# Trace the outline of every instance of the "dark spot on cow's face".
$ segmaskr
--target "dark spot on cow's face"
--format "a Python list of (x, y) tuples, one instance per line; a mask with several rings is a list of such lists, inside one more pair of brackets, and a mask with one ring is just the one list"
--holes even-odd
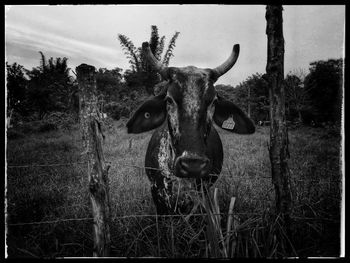
[(216, 92), (214, 88), (210, 70), (206, 69), (200, 69), (193, 67), (187, 67), (185, 68), (169, 68), (169, 75), (170, 78), (165, 99), (166, 103), (168, 126), (175, 155), (175, 175), (179, 177), (200, 177), (208, 175), (211, 164), (206, 154), (206, 139), (208, 136), (211, 128), (213, 115), (215, 108)]

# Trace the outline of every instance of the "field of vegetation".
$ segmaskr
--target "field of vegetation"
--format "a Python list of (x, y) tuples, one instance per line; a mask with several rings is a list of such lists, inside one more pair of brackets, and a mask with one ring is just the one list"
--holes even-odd
[[(221, 176), (212, 189), (218, 189), (220, 211), (227, 214), (231, 197), (235, 196), (234, 215), (235, 233), (226, 233), (227, 215), (222, 215), (220, 229), (222, 236), (227, 238), (226, 255), (230, 257), (339, 256), (340, 246), (341, 164), (340, 147), (340, 135), (329, 129), (303, 126), (289, 130), (290, 169), (291, 185), (293, 200), (291, 254), (281, 254), (276, 248), (275, 232), (279, 227), (273, 219), (274, 201), (274, 190), (270, 176), (270, 164), (268, 152), (269, 127), (258, 127), (254, 135), (234, 135), (218, 128), (224, 147), (224, 165)], [(8, 257), (92, 257), (92, 231), (91, 208), (88, 190), (87, 168), (82, 151), (78, 127), (67, 130), (39, 131), (9, 131), (7, 143), (7, 248)], [(152, 132), (138, 135), (127, 135), (125, 128), (125, 119), (112, 122), (111, 127), (105, 131), (106, 138), (104, 145), (105, 159), (113, 165), (109, 171), (111, 207), (112, 212), (111, 233), (111, 256), (122, 257), (223, 257), (223, 247), (213, 248), (213, 238), (207, 228), (206, 214), (200, 215), (157, 218), (150, 191), (150, 184), (142, 168), (145, 152)], [(44, 164), (51, 164), (51, 166), (39, 166)]]
[[(258, 126), (255, 134), (249, 136), (235, 135), (219, 129), (224, 146), (224, 166), (220, 178), (210, 190), (208, 199), (183, 185), (183, 181), (177, 180), (176, 187), (181, 188), (180, 194), (191, 197), (198, 209), (187, 215), (157, 217), (151, 195), (149, 182), (143, 168), (144, 157), (151, 132), (138, 135), (127, 135), (125, 129), (125, 123), (135, 109), (148, 98), (158, 94), (167, 83), (150, 66), (140, 48), (126, 35), (119, 32), (118, 37), (121, 47), (129, 62), (129, 68), (121, 69), (118, 64), (111, 68), (96, 68), (96, 94), (99, 111), (108, 117), (109, 125), (105, 132), (104, 152), (106, 160), (112, 165), (109, 171), (111, 218), (111, 256), (126, 257), (240, 257), (339, 256), (340, 244), (341, 165), (340, 146), (341, 137), (336, 127), (340, 127), (343, 92), (343, 58), (310, 61), (308, 69), (299, 68), (287, 73), (283, 82), (285, 93), (285, 118), (290, 125), (289, 136), (291, 193), (293, 200), (290, 233), (285, 235), (274, 210), (274, 187), (271, 179), (268, 147), (269, 139), (269, 128)], [(88, 187), (87, 166), (77, 123), (79, 117), (81, 92), (74, 69), (69, 69), (67, 57), (47, 57), (39, 50), (38, 66), (28, 69), (16, 62), (12, 63), (6, 62), (7, 110), (6, 187), (7, 254), (11, 257), (88, 257), (93, 255), (92, 216)], [(250, 116), (254, 123), (266, 123), (270, 117), (269, 87), (263, 73), (256, 72), (235, 86), (220, 84), (214, 85), (218, 94), (234, 103)], [(160, 34), (156, 25), (152, 25), (149, 43), (152, 52), (164, 67), (169, 67), (180, 31), (167, 38)], [(233, 217), (230, 210), (234, 196)]]

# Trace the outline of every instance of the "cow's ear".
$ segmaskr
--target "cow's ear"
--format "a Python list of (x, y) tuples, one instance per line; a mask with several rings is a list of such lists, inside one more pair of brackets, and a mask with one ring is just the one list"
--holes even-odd
[(218, 99), (216, 102), (214, 115), (213, 119), (216, 124), (223, 129), (236, 133), (241, 134), (251, 134), (255, 132), (255, 127), (253, 121), (239, 108), (233, 103), (217, 95)]
[(158, 127), (165, 121), (166, 115), (166, 102), (164, 101), (165, 95), (164, 93), (156, 96), (146, 101), (137, 109), (133, 115), (126, 124), (128, 133), (140, 133), (148, 131), (154, 129)]

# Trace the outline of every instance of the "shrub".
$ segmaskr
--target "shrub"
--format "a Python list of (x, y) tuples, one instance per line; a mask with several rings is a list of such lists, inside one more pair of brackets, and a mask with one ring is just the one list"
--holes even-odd
[(75, 123), (76, 123), (75, 119), (73, 115), (65, 112), (53, 112), (44, 116), (43, 119), (44, 123), (43, 124), (43, 128), (45, 131), (45, 128), (50, 129), (57, 129), (70, 130)]
[(13, 140), (25, 137), (24, 133), (21, 132), (21, 131), (11, 128), (7, 130), (7, 139), (12, 140)]
[(304, 107), (301, 111), (302, 118), (303, 124), (308, 125), (312, 125), (317, 119), (318, 115), (316, 111), (311, 107)]
[(115, 101), (109, 102), (104, 105), (104, 107), (103, 111), (107, 113), (109, 117), (110, 117), (116, 120), (121, 120), (119, 119), (124, 118), (128, 119), (131, 115), (143, 102), (147, 100), (149, 96), (146, 94), (141, 93), (141, 94), (134, 90), (122, 97), (120, 101), (116, 102)]
[(42, 121), (38, 126), (36, 131), (39, 132), (46, 132), (54, 130), (57, 130), (58, 128), (57, 124), (48, 122), (46, 121)]
[(116, 120), (119, 120), (121, 116), (121, 111), (122, 107), (120, 103), (114, 102), (110, 102), (106, 104), (105, 103), (104, 110), (107, 114), (107, 115)]
[(131, 111), (129, 106), (128, 105), (124, 105), (121, 109), (121, 114), (120, 112), (121, 117), (123, 117), (128, 118), (130, 115)]
[(73, 115), (63, 112), (53, 112), (44, 116), (42, 120), (32, 120), (33, 115), (31, 119), (24, 119), (20, 121), (14, 125), (14, 129), (8, 131), (8, 139), (14, 139), (22, 137), (26, 134), (34, 133), (39, 132), (46, 132), (61, 129), (66, 130), (70, 130), (75, 123), (76, 125), (76, 121)]
[(27, 134), (35, 132), (39, 123), (39, 121), (34, 121), (30, 122), (24, 122), (21, 126), (20, 124), (19, 129), (22, 133)]

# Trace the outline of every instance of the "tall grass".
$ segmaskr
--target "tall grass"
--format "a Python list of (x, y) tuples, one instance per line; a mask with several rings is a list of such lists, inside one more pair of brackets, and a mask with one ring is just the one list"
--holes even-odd
[[(200, 194), (192, 196), (196, 200), (197, 208), (188, 215), (181, 215), (174, 217), (155, 217), (156, 211), (151, 196), (149, 183), (143, 169), (136, 168), (144, 165), (144, 157), (151, 132), (145, 134), (133, 135), (126, 134), (123, 120), (114, 123), (106, 132), (104, 147), (105, 157), (112, 165), (109, 172), (112, 219), (111, 229), (112, 256), (138, 257), (174, 257), (178, 258), (197, 257), (270, 257), (293, 256), (335, 256), (339, 255), (340, 199), (340, 184), (335, 181), (341, 180), (339, 149), (339, 138), (328, 134), (326, 130), (319, 128), (301, 128), (289, 132), (289, 145), (291, 157), (289, 161), (293, 198), (292, 229), (292, 240), (288, 241), (293, 250), (288, 254), (279, 250), (276, 233), (281, 230), (279, 224), (274, 215), (274, 189), (271, 182), (268, 150), (269, 132), (268, 128), (259, 128), (252, 136), (234, 135), (222, 130), (218, 130), (223, 142), (225, 159), (222, 173), (218, 180), (210, 190), (207, 198)], [(8, 225), (7, 245), (9, 257), (40, 257), (91, 256), (93, 246), (91, 213), (85, 163), (63, 166), (7, 168), (7, 211), (9, 224), (28, 222), (47, 221), (61, 219), (88, 218), (80, 221), (62, 221), (53, 223), (32, 225)], [(84, 161), (78, 128), (67, 132), (57, 130), (44, 133), (35, 133), (7, 141), (7, 157), (8, 165), (71, 163)]]

